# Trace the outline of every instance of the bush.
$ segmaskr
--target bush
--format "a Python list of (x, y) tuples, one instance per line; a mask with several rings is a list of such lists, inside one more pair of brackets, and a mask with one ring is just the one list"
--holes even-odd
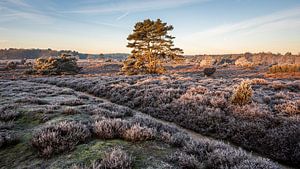
[(33, 69), (38, 73), (36, 74), (48, 75), (52, 75), (71, 74), (78, 74), (81, 68), (78, 67), (76, 62), (76, 58), (72, 57), (68, 55), (63, 54), (62, 56), (58, 57), (39, 58), (35, 60), (35, 65), (34, 63)]
[(12, 69), (16, 69), (18, 64), (19, 63), (11, 61), (7, 63), (5, 69), (11, 70)]
[(5, 121), (9, 121), (13, 120), (19, 116), (20, 114), (19, 112), (14, 109), (16, 108), (9, 106), (5, 106), (1, 108), (0, 109), (0, 120)]
[(233, 167), (233, 169), (277, 169), (281, 168), (277, 166), (269, 160), (259, 158), (257, 159), (248, 160), (244, 160), (240, 163)]
[(38, 150), (40, 155), (44, 156), (45, 157), (49, 157), (54, 154), (59, 153), (66, 151), (70, 151), (70, 150), (74, 149), (77, 144), (86, 140), (91, 136), (90, 132), (86, 126), (80, 123), (73, 121), (64, 121), (57, 124), (55, 124), (49, 125), (38, 130), (33, 136), (31, 140), (31, 142), (32, 146)]
[(204, 74), (207, 76), (211, 76), (212, 75), (216, 72), (216, 68), (205, 68), (204, 70)]
[(244, 105), (250, 102), (251, 102), (253, 90), (252, 92), (251, 83), (252, 82), (246, 81), (242, 81), (241, 83), (236, 89), (233, 94), (231, 98), (231, 101), (233, 104)]
[(247, 61), (246, 57), (242, 57), (240, 58), (235, 61), (235, 65), (239, 67), (248, 68), (253, 68), (255, 66), (253, 62), (252, 64), (248, 59)]
[(155, 134), (153, 130), (153, 129), (145, 127), (141, 127), (140, 124), (135, 124), (130, 128), (125, 131), (123, 135), (123, 137), (125, 140), (134, 142), (138, 141), (142, 141), (149, 140), (154, 138)]
[(190, 140), (190, 137), (187, 135), (181, 132), (176, 132), (178, 133), (171, 134), (167, 132), (163, 132), (161, 135), (161, 137), (162, 141), (163, 141), (175, 147), (182, 147), (184, 146), (186, 142)]
[(132, 165), (133, 161), (131, 156), (126, 153), (126, 152), (119, 148), (115, 148), (110, 151), (106, 152), (103, 159), (101, 160), (100, 167), (98, 168), (111, 169), (128, 169), (132, 168)]
[(287, 73), (296, 72), (300, 72), (300, 64), (287, 64), (283, 65), (274, 65), (270, 67), (268, 73)]
[(131, 169), (133, 164), (133, 160), (131, 156), (126, 153), (125, 151), (118, 147), (110, 150), (105, 153), (103, 158), (93, 162), (90, 166), (82, 165), (74, 165), (70, 168), (73, 169)]
[(289, 102), (281, 104), (276, 105), (275, 104), (274, 109), (280, 113), (284, 113), (289, 115), (293, 115), (300, 114), (300, 104), (296, 102), (289, 101)]
[(203, 167), (203, 166), (197, 159), (194, 155), (189, 155), (185, 153), (179, 152), (175, 152), (170, 158), (170, 160), (171, 162), (176, 164), (182, 169), (202, 169)]
[(93, 126), (93, 132), (97, 137), (98, 138), (103, 139), (107, 139), (120, 138), (128, 127), (128, 123), (127, 122), (120, 119), (103, 119), (105, 120), (96, 121)]

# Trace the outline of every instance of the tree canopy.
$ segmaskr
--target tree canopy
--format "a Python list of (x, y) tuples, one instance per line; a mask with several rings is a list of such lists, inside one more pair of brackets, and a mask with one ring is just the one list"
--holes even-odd
[(127, 47), (132, 48), (131, 54), (124, 63), (122, 70), (128, 75), (139, 74), (149, 74), (164, 73), (165, 69), (162, 64), (162, 63), (168, 59), (175, 59), (179, 57), (183, 53), (182, 49), (174, 47), (173, 36), (169, 35), (168, 32), (173, 30), (173, 26), (163, 22), (159, 18), (155, 21), (148, 19), (142, 22), (138, 22), (134, 27), (133, 33), (128, 36), (127, 40), (129, 41)]

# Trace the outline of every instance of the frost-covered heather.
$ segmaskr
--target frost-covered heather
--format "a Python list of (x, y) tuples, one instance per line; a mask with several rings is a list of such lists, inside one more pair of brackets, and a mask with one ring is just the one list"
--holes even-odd
[[(178, 163), (171, 163), (175, 168), (192, 167), (198, 164), (207, 168), (238, 167), (244, 166), (250, 168), (256, 166), (255, 168), (273, 168), (279, 168), (276, 164), (267, 159), (254, 156), (247, 153), (243, 150), (224, 143), (210, 139), (204, 139), (200, 137), (196, 139), (185, 133), (177, 127), (171, 126), (136, 112), (129, 108), (122, 106), (103, 100), (99, 100), (83, 93), (72, 90), (45, 84), (21, 81), (0, 81), (1, 110), (11, 110), (6, 106), (11, 105), (13, 109), (20, 113), (11, 121), (1, 121), (1, 125), (5, 126), (1, 132), (1, 141), (3, 145), (0, 150), (1, 158), (4, 158), (2, 151), (6, 152), (5, 157), (14, 153), (22, 160), (6, 158), (5, 165), (17, 167), (21, 166), (36, 168), (43, 166), (44, 168), (53, 167), (52, 165), (58, 164), (64, 166), (59, 168), (65, 168), (83, 162), (81, 166), (85, 166), (92, 163), (92, 161), (72, 161), (77, 152), (80, 157), (89, 158), (96, 152), (103, 151), (102, 156), (92, 158), (98, 158), (100, 163), (94, 163), (108, 168), (107, 164), (112, 164), (116, 166), (128, 166), (135, 162), (135, 158), (139, 158), (139, 153), (131, 158), (122, 151), (116, 150), (106, 154), (104, 150), (93, 149), (92, 151), (88, 151), (89, 143), (100, 141), (100, 145), (110, 145), (114, 142), (109, 142), (108, 138), (118, 138), (117, 142), (137, 141), (139, 142), (126, 144), (126, 152), (131, 152), (130, 146), (134, 146), (144, 142), (141, 151), (148, 146), (147, 144), (155, 143), (155, 146), (168, 145), (163, 148), (159, 148), (159, 151), (163, 151), (172, 145), (172, 149), (180, 154)], [(169, 90), (169, 93), (161, 93), (164, 100), (157, 100), (158, 103), (169, 102), (173, 105), (173, 100), (169, 98), (175, 95), (179, 99), (185, 100), (184, 104), (190, 104), (196, 106), (188, 96), (196, 97), (204, 103), (208, 104), (212, 101), (205, 98), (211, 95), (216, 97), (222, 96), (222, 101), (213, 104), (219, 106), (220, 112), (225, 108), (231, 92), (209, 94), (209, 88), (193, 87), (186, 96), (184, 90), (179, 88), (176, 89), (174, 84), (174, 90)], [(45, 100), (47, 104), (37, 104), (34, 102), (22, 102), (15, 104), (15, 100), (21, 97), (25, 98), (29, 96), (38, 99)], [(21, 134), (20, 144), (15, 146), (10, 144), (14, 141), (7, 140), (10, 133), (16, 133)], [(164, 84), (166, 88), (173, 81), (167, 77), (158, 77), (156, 83), (165, 80), (170, 81)], [(81, 104), (62, 104), (69, 100), (76, 100), (79, 99)], [(143, 77), (136, 77), (136, 83), (151, 83), (151, 80), (144, 81), (139, 78)], [(119, 81), (114, 79), (116, 83), (120, 82), (135, 85), (129, 81), (123, 80)], [(37, 156), (38, 152), (42, 155), (51, 158), (46, 160)], [(162, 158), (168, 159), (171, 154), (167, 152), (162, 152), (167, 154)], [(194, 94), (194, 92), (198, 92), (203, 94)], [(113, 116), (118, 114), (118, 119)], [(123, 93), (119, 95), (127, 95), (127, 93)], [(16, 125), (16, 127), (12, 127), (8, 125)], [(71, 161), (73, 163), (63, 164)], [(152, 87), (157, 87), (155, 83)], [(188, 84), (194, 84), (189, 81)], [(162, 105), (154, 104), (160, 107)], [(8, 148), (8, 145), (13, 147)]]
[(80, 123), (72, 121), (63, 121), (56, 124), (49, 125), (42, 128), (35, 132), (31, 141), (32, 146), (38, 150), (40, 154), (41, 155), (45, 157), (49, 157), (54, 154), (65, 152), (69, 151), (74, 149), (77, 144), (85, 141), (91, 136), (90, 132), (86, 126)]
[(151, 115), (154, 117), (174, 122), (184, 127), (206, 135), (212, 136), (219, 139), (224, 139), (242, 147), (252, 150), (276, 160), (284, 161), (296, 165), (300, 165), (300, 115), (299, 111), (300, 89), (300, 81), (253, 79), (251, 86), (253, 90), (252, 102), (242, 106), (230, 104), (230, 98), (238, 84), (245, 79), (239, 78), (218, 79), (206, 78), (195, 76), (166, 75), (158, 76), (150, 76), (136, 76), (126, 77), (122, 76), (106, 77), (73, 78), (63, 78), (59, 77), (35, 79), (32, 81), (43, 83), (54, 84), (59, 86), (68, 87), (80, 91), (87, 92), (96, 96), (102, 97), (119, 104), (124, 105)]

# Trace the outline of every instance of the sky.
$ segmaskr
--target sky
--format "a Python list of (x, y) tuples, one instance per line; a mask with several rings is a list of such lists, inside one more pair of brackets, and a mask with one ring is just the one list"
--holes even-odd
[(282, 53), (291, 52), (297, 55), (300, 51), (300, 0), (0, 0), (0, 48), (18, 48), (65, 49), (94, 54), (105, 53), (127, 53), (131, 52), (127, 47), (127, 37), (132, 31), (135, 23), (149, 18), (155, 20), (159, 18), (163, 21), (174, 26), (174, 30), (169, 33), (177, 38), (174, 41), (176, 46), (183, 49), (185, 54), (220, 54), (254, 52), (267, 52)]

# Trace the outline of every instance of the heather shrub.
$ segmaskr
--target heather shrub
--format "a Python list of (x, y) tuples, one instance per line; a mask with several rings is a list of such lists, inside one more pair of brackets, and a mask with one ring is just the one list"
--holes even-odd
[(270, 86), (271, 87), (276, 90), (282, 90), (288, 87), (287, 86), (287, 85), (279, 81), (275, 81), (271, 83)]
[(45, 157), (49, 157), (54, 154), (60, 153), (74, 149), (75, 147), (78, 143), (86, 141), (90, 136), (90, 132), (86, 126), (78, 122), (72, 121), (63, 121), (56, 124), (52, 124), (44, 127), (35, 132), (31, 140), (31, 142), (32, 146), (38, 150), (39, 154)]
[(191, 140), (187, 142), (186, 143), (183, 148), (183, 151), (188, 154), (191, 155), (195, 156), (199, 161), (203, 161), (207, 159), (207, 153), (209, 150), (209, 141), (199, 141)]
[(232, 167), (234, 169), (280, 169), (280, 167), (279, 167), (270, 161), (270, 160), (259, 158), (255, 159), (246, 159), (244, 160), (238, 164)]
[(80, 112), (81, 111), (75, 108), (69, 107), (67, 107), (63, 109), (62, 112), (63, 114), (70, 115), (79, 114)]
[(176, 153), (172, 154), (169, 160), (173, 163), (177, 164), (181, 169), (202, 169), (203, 167), (203, 166), (197, 159), (194, 155), (189, 155), (185, 153), (179, 152), (174, 152)]
[(5, 67), (5, 69), (6, 69), (10, 70), (18, 68), (17, 67), (18, 63), (13, 61), (10, 61), (9, 63), (8, 61)]
[(143, 127), (139, 124), (135, 124), (132, 126), (124, 132), (123, 137), (125, 140), (135, 142), (139, 141), (143, 141), (147, 140), (154, 139), (155, 135), (155, 131), (151, 128)]
[(97, 138), (104, 139), (109, 139), (118, 138), (122, 137), (124, 132), (125, 132), (128, 127), (128, 122), (125, 121), (120, 119), (105, 119), (97, 121), (96, 121), (93, 126), (93, 132), (96, 136)]
[(217, 148), (212, 151), (213, 152), (208, 153), (208, 159), (205, 164), (206, 167), (214, 169), (215, 168), (224, 168), (237, 165), (238, 164), (242, 161), (247, 159), (248, 158), (249, 158), (244, 151), (236, 150), (225, 147), (220, 147), (222, 148)]
[(5, 121), (9, 121), (13, 120), (19, 116), (20, 116), (20, 113), (19, 112), (12, 109), (7, 108), (3, 108), (2, 111), (0, 108), (0, 120)]
[(215, 58), (214, 60), (213, 57), (206, 57), (205, 59), (201, 60), (200, 64), (198, 65), (201, 67), (209, 67), (213, 66), (216, 62)]
[(300, 105), (295, 102), (289, 101), (289, 102), (281, 104), (276, 105), (275, 104), (274, 109), (280, 113), (284, 113), (289, 115), (293, 115), (300, 114)]
[(171, 134), (167, 132), (162, 132), (160, 138), (161, 136), (161, 140), (175, 147), (183, 147), (186, 143), (187, 142), (190, 140), (190, 137), (187, 135), (181, 132), (176, 132), (178, 133)]
[(41, 74), (43, 75), (47, 74), (51, 75), (70, 74), (75, 74), (79, 73), (80, 69), (77, 65), (76, 60), (76, 58), (72, 57), (71, 56), (66, 54), (62, 54), (60, 57), (56, 57), (40, 58), (36, 59), (33, 68), (37, 74)]
[(203, 71), (205, 76), (210, 76), (214, 74), (216, 72), (216, 68), (205, 68)]
[(117, 147), (105, 152), (105, 153), (103, 158), (93, 162), (90, 166), (80, 165), (74, 165), (70, 168), (73, 169), (131, 169), (133, 165), (133, 159), (130, 155), (120, 148), (118, 147)]
[[(103, 103), (98, 106), (100, 106), (99, 110), (101, 111), (101, 108), (105, 112), (104, 115), (108, 116), (106, 117), (115, 118), (120, 118), (130, 116), (134, 115), (133, 114), (131, 109), (127, 107), (121, 106), (115, 104), (109, 103)], [(107, 111), (104, 110), (109, 110)]]
[(267, 85), (268, 83), (268, 81), (264, 79), (259, 78), (255, 78), (251, 80), (251, 84), (254, 85)]
[(300, 64), (287, 64), (283, 65), (274, 65), (270, 67), (268, 73), (285, 73), (290, 72), (288, 73), (295, 72), (300, 72)]
[(231, 101), (233, 104), (244, 105), (250, 102), (251, 102), (252, 96), (253, 91), (252, 90), (251, 85), (249, 81), (242, 81), (240, 85), (236, 88), (231, 98)]
[(235, 65), (240, 67), (247, 68), (253, 68), (255, 66), (254, 63), (253, 63), (246, 59), (246, 57), (242, 57), (240, 58), (235, 61)]
[(100, 163), (101, 168), (100, 166), (99, 168), (110, 169), (128, 169), (132, 168), (133, 158), (129, 155), (123, 150), (119, 148), (115, 148), (111, 150), (107, 152), (106, 152), (103, 158)]

